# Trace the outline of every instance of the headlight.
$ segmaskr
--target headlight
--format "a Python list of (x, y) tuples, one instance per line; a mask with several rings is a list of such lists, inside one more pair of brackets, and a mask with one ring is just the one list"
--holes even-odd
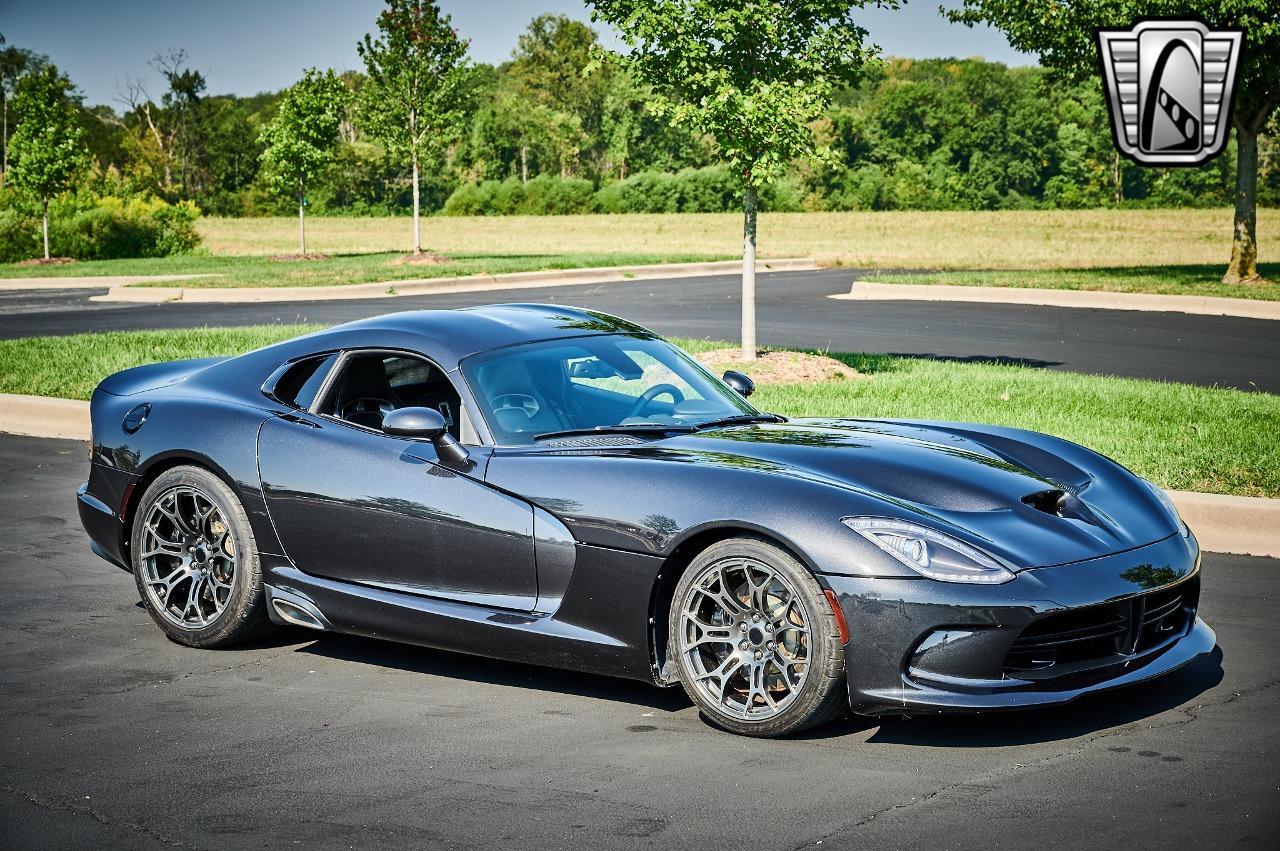
[(1014, 578), (1014, 573), (990, 555), (950, 536), (917, 524), (883, 518), (865, 517), (849, 517), (841, 519), (844, 524), (914, 571), (928, 578), (948, 582), (991, 584), (1004, 583)]
[(1189, 528), (1182, 519), (1176, 507), (1168, 493), (1163, 489), (1149, 480), (1143, 479), (1142, 481), (1146, 484), (1166, 510), (1180, 530), (1183, 537), (1187, 537), (1191, 534)]

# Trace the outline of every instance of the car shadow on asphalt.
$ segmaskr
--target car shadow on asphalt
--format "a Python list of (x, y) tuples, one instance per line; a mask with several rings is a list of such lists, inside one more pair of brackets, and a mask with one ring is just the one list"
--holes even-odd
[(636, 681), (499, 660), (436, 649), (337, 634), (332, 634), (299, 647), (298, 651), (338, 661), (360, 663), (432, 676), (600, 699), (641, 706), (666, 712), (675, 712), (689, 708), (692, 704), (680, 687), (660, 688)]
[(1218, 685), (1224, 678), (1222, 648), (1216, 647), (1211, 653), (1160, 679), (1082, 697), (1070, 703), (1057, 707), (982, 714), (927, 716), (875, 719), (851, 716), (803, 734), (803, 738), (822, 738), (859, 733), (876, 727), (868, 742), (933, 747), (1000, 747), (1058, 741), (1086, 736), (1128, 724), (1182, 707), (1190, 707), (1197, 697)]
[[(1212, 653), (1163, 678), (1084, 697), (1064, 706), (1004, 713), (972, 714), (877, 719), (851, 715), (792, 737), (804, 740), (834, 739), (850, 735), (867, 736), (868, 742), (935, 747), (999, 747), (1065, 740), (1101, 732), (1191, 704), (1199, 696), (1218, 685), (1224, 677), (1222, 650), (1216, 646)], [(297, 651), (343, 662), (357, 663), (440, 677), (612, 701), (673, 713), (690, 708), (691, 703), (680, 687), (660, 688), (629, 680), (503, 661), (447, 651), (335, 634), (299, 646)]]

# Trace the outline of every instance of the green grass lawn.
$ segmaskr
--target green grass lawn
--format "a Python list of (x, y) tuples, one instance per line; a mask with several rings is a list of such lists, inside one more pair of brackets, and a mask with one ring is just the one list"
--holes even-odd
[[(828, 353), (871, 377), (798, 385), (763, 385), (752, 399), (764, 409), (790, 415), (947, 419), (1001, 424), (1043, 431), (1076, 441), (1114, 458), (1144, 476), (1170, 488), (1280, 498), (1280, 446), (1275, 429), (1280, 420), (1280, 396), (1139, 380), (1085, 376), (1026, 367), (861, 354)], [(216, 328), (173, 331), (117, 332), (0, 341), (0, 391), (86, 399), (102, 376), (130, 366), (162, 360), (236, 354), (318, 328), (310, 325), (276, 325), (232, 329)], [(706, 340), (678, 340), (691, 351), (705, 351), (728, 344)]]
[(870, 282), (898, 284), (931, 284), (961, 286), (1029, 287), (1034, 288), (1225, 297), (1264, 300), (1280, 300), (1280, 264), (1260, 264), (1259, 270), (1267, 282), (1247, 285), (1229, 285), (1221, 282), (1223, 266), (1199, 265), (1143, 266), (1077, 269), (974, 271), (941, 271), (925, 273), (871, 275), (863, 279)]
[(280, 261), (259, 255), (186, 255), (170, 257), (81, 262), (54, 266), (20, 266), (0, 263), (0, 278), (135, 275), (210, 274), (219, 276), (174, 282), (160, 281), (142, 286), (223, 287), (263, 287), (320, 286), (561, 269), (722, 260), (733, 256), (690, 253), (457, 254), (442, 264), (395, 263), (406, 256), (402, 253), (338, 254), (322, 260)]

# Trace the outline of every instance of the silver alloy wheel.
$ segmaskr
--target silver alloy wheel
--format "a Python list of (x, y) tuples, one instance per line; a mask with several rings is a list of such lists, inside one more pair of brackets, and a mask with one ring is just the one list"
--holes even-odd
[(772, 718), (787, 708), (799, 693), (807, 675), (810, 650), (810, 619), (804, 603), (790, 583), (777, 571), (757, 559), (733, 557), (711, 563), (697, 576), (681, 604), (681, 626), (678, 637), (679, 651), (692, 676), (693, 687), (724, 713), (741, 720), (757, 721)]
[(211, 498), (199, 489), (186, 485), (169, 488), (155, 501), (145, 521), (140, 558), (143, 583), (154, 607), (170, 622), (185, 629), (199, 629), (211, 625), (225, 610), (233, 591), (236, 560), (235, 542), (228, 524)]

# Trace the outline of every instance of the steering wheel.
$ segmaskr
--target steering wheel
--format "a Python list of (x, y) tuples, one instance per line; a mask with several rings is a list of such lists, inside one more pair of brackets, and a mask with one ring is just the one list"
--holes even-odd
[(534, 397), (525, 394), (515, 393), (508, 393), (493, 397), (490, 401), (495, 414), (509, 410), (520, 410), (531, 420), (540, 410), (540, 405)]
[(378, 397), (360, 397), (352, 400), (343, 405), (339, 413), (341, 419), (352, 420), (353, 416), (361, 414), (375, 414), (382, 418), (395, 409), (395, 405), (389, 400)]
[(660, 383), (649, 388), (639, 396), (627, 414), (627, 418), (639, 416), (659, 395), (669, 394), (673, 399), (674, 405), (684, 401), (684, 395), (680, 389), (670, 383)]

